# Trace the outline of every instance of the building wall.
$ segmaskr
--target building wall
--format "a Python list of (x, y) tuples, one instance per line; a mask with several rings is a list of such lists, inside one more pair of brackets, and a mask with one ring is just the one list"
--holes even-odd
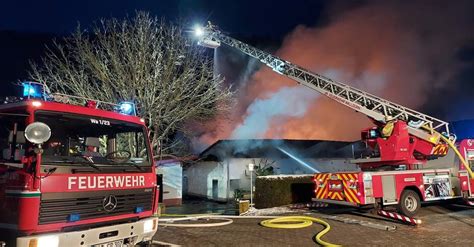
[[(259, 159), (239, 158), (233, 158), (225, 160), (229, 163), (229, 172), (230, 182), (229, 180), (230, 187), (229, 194), (229, 198), (234, 198), (234, 192), (236, 189), (248, 191), (250, 190), (250, 174), (248, 170), (248, 165), (251, 163), (258, 164)], [(255, 179), (255, 174), (253, 174), (253, 179)]]
[(166, 205), (180, 205), (182, 201), (182, 180), (183, 176), (182, 167), (180, 162), (175, 162), (171, 163), (161, 164), (157, 169), (157, 174), (163, 174), (163, 203)]
[[(208, 161), (204, 161), (187, 168), (184, 173), (185, 178), (186, 182), (187, 192), (190, 195), (200, 196), (215, 200), (222, 201), (227, 200), (227, 165), (222, 162)], [(217, 187), (212, 185), (217, 182)]]
[(350, 159), (302, 159), (302, 161), (312, 168), (316, 170), (316, 172), (306, 167), (302, 164), (293, 160), (289, 159), (282, 159), (284, 160), (277, 161), (279, 170), (277, 174), (309, 174), (317, 172), (328, 172), (351, 171), (355, 171), (359, 168), (354, 164), (350, 163)]
[[(272, 162), (274, 160), (254, 158), (230, 158), (220, 162), (210, 161), (203, 161), (189, 167), (184, 172), (186, 182), (187, 194), (205, 197), (209, 199), (220, 200), (229, 200), (233, 198), (235, 189), (250, 191), (250, 174), (248, 170), (248, 164), (252, 163), (256, 165), (262, 165), (266, 162)], [(272, 164), (274, 168), (274, 174), (313, 174), (315, 169), (321, 172), (326, 172), (349, 171), (358, 170), (356, 165), (349, 163), (349, 159), (306, 159), (301, 161), (314, 169), (308, 168), (301, 164), (291, 159), (281, 159)], [(216, 199), (213, 195), (213, 180), (217, 180), (218, 188), (218, 195)], [(252, 177), (255, 179), (255, 172)]]

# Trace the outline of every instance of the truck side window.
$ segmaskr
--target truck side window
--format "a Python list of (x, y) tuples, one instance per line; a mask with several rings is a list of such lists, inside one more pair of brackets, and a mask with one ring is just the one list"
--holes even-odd
[(24, 133), (26, 118), (25, 116), (20, 116), (12, 114), (5, 113), (0, 115), (0, 152), (1, 150), (0, 160), (6, 162), (13, 162), (17, 163), (21, 161), (21, 157), (25, 155), (26, 144), (26, 140), (24, 136)]

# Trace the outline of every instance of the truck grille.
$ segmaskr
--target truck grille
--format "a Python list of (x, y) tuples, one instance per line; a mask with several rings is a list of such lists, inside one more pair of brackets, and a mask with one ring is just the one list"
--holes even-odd
[[(71, 215), (78, 216), (80, 220), (111, 216), (134, 213), (138, 211), (148, 211), (152, 209), (153, 197), (153, 191), (150, 187), (145, 189), (127, 190), (101, 191), (83, 192), (57, 193), (43, 193), (41, 197), (39, 220), (39, 224), (60, 223), (71, 221)], [(106, 211), (103, 204), (105, 198), (112, 195), (116, 200), (116, 205), (111, 211), (109, 206)]]

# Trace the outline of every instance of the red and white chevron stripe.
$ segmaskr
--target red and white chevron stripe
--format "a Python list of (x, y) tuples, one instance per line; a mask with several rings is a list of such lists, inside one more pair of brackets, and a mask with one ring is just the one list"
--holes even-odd
[(417, 225), (421, 223), (421, 220), (413, 218), (408, 217), (397, 213), (385, 211), (384, 210), (380, 210), (379, 209), (378, 214), (385, 217), (390, 218), (397, 220), (404, 221), (402, 222), (408, 223), (413, 225)]
[(474, 201), (465, 200), (468, 205), (473, 206), (474, 206)]

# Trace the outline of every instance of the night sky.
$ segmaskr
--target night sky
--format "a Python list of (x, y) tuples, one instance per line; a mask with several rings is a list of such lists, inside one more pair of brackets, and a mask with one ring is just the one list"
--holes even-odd
[(189, 22), (204, 23), (209, 20), (219, 24), (222, 29), (241, 37), (252, 37), (279, 42), (283, 36), (299, 24), (315, 25), (322, 22), (321, 16), (325, 5), (325, 1), (307, 0), (298, 0), (289, 5), (284, 1), (280, 4), (276, 1), (230, 1), (208, 0), (201, 1), (187, 0), (162, 0), (158, 1), (144, 0), (103, 0), (99, 1), (89, 0), (64, 1), (52, 0), (48, 1), (26, 0), (0, 1), (0, 54), (2, 58), (0, 62), (0, 84), (2, 88), (0, 95), (9, 95), (18, 90), (11, 84), (20, 80), (28, 79), (26, 71), (29, 67), (29, 60), (38, 61), (43, 53), (45, 45), (51, 45), (53, 39), (57, 39), (72, 32), (80, 24), (82, 28), (86, 29), (102, 18), (108, 18), (112, 17), (121, 18), (134, 15), (136, 11), (147, 11), (154, 15), (173, 21), (179, 19)]
[(51, 0), (49, 1), (19, 0), (17, 1), (1, 1), (0, 6), (0, 29), (9, 30), (44, 32), (59, 34), (67, 34), (76, 27), (78, 23), (85, 27), (89, 26), (95, 21), (101, 18), (115, 17), (120, 18), (134, 14), (135, 10), (142, 10), (147, 11), (157, 16), (164, 17), (170, 20), (182, 18), (199, 22), (204, 22), (208, 20), (218, 23), (220, 27), (226, 31), (251, 35), (271, 35), (277, 37), (282, 36), (287, 33), (298, 24), (304, 24), (313, 25), (320, 22), (319, 18), (326, 6), (325, 1), (317, 0), (295, 0), (290, 4), (286, 1), (258, 1), (244, 0), (240, 1), (198, 0), (114, 0), (106, 0), (96, 1), (92, 0), (66, 1)]
[[(43, 53), (45, 45), (50, 45), (52, 39), (62, 37), (73, 31), (80, 22), (82, 28), (86, 29), (99, 19), (113, 17), (121, 18), (134, 15), (135, 11), (142, 10), (171, 21), (181, 19), (190, 22), (198, 22), (203, 23), (210, 20), (232, 36), (242, 39), (260, 47), (272, 47), (267, 44), (276, 44), (277, 48), (288, 34), (298, 25), (302, 25), (313, 28), (328, 25), (331, 16), (340, 15), (345, 12), (370, 4), (375, 1), (331, 1), (317, 0), (265, 1), (246, 0), (234, 1), (205, 0), (201, 1), (191, 0), (133, 0), (106, 0), (96, 1), (92, 0), (64, 1), (52, 0), (48, 1), (28, 0), (0, 1), (0, 95), (9, 95), (16, 93), (13, 83), (27, 78), (28, 61), (38, 61)], [(435, 99), (418, 109), (440, 117), (457, 118), (453, 114), (449, 114), (446, 109), (454, 108), (458, 111), (463, 111), (462, 118), (470, 115), (474, 118), (474, 78), (474, 41), (467, 43), (461, 47), (456, 47), (457, 60), (462, 61), (464, 67), (455, 76), (457, 82), (452, 89), (434, 90), (429, 92), (429, 97)], [(474, 11), (472, 1), (455, 1), (455, 4)], [(472, 27), (471, 32), (474, 32), (474, 15), (469, 19), (464, 19), (462, 25)], [(416, 1), (431, 5), (433, 1)], [(473, 114), (465, 114), (466, 110)], [(420, 9), (420, 14), (425, 10)], [(422, 13), (419, 18), (424, 18)]]

